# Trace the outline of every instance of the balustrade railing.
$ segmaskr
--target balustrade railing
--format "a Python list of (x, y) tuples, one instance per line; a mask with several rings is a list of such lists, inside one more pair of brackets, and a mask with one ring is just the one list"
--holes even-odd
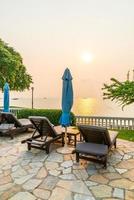
[(125, 129), (134, 130), (134, 118), (130, 118), (118, 117), (109, 117), (93, 116), (76, 116), (76, 122), (77, 126), (79, 124), (86, 124), (90, 125), (101, 126), (106, 127), (110, 129)]

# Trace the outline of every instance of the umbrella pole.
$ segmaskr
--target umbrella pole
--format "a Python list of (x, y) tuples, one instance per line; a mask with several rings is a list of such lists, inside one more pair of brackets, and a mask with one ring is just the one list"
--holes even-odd
[(65, 127), (65, 147), (67, 147), (67, 127)]

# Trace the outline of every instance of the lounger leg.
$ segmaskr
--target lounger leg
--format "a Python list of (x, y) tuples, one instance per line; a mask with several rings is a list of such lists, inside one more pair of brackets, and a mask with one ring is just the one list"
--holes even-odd
[(106, 170), (107, 166), (107, 156), (105, 156), (104, 159), (104, 167)]
[(76, 152), (76, 162), (79, 162), (79, 154), (80, 153)]
[(10, 133), (10, 138), (13, 139), (13, 135), (11, 134)]
[(116, 140), (114, 144), (114, 145), (116, 149)]
[(50, 145), (47, 145), (46, 148), (46, 153), (49, 154), (49, 149)]
[(28, 150), (31, 150), (31, 145), (32, 144), (28, 143)]

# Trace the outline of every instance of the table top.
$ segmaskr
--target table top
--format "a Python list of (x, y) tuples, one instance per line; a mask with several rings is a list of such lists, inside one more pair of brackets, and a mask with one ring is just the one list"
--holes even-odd
[[(71, 126), (67, 127), (67, 133), (70, 134), (76, 135), (79, 134), (79, 130), (74, 126)], [(54, 126), (54, 129), (58, 132), (64, 132), (65, 134), (65, 128), (60, 126)]]
[[(67, 133), (70, 134), (76, 135), (80, 133), (78, 129), (76, 129), (78, 128), (74, 126), (71, 126), (67, 127)], [(65, 129), (62, 131), (65, 132)]]

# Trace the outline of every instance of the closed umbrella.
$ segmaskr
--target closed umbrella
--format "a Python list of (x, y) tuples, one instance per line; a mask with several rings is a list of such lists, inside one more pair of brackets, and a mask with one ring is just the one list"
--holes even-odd
[[(65, 127), (65, 147), (67, 147), (67, 127), (70, 126), (71, 122), (70, 112), (73, 104), (73, 92), (72, 81), (72, 77), (69, 69), (67, 68), (66, 68), (63, 75), (62, 80), (63, 80), (62, 93), (62, 114), (60, 118), (60, 125), (61, 123), (62, 127)], [(65, 153), (67, 152), (67, 148), (66, 151), (64, 147)]]
[(3, 90), (4, 88), (4, 102), (3, 111), (5, 112), (9, 112), (9, 89), (10, 91), (9, 84), (7, 83), (5, 83)]

